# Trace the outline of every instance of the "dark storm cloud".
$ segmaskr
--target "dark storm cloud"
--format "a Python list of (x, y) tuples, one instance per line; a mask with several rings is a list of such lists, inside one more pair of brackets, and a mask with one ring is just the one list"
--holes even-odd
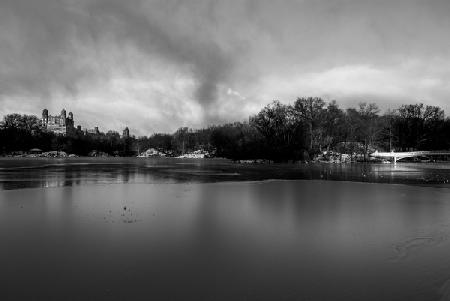
[(296, 96), (315, 95), (342, 100), (343, 105), (354, 104), (356, 98), (366, 101), (377, 100), (384, 107), (407, 102), (423, 101), (440, 105), (448, 109), (450, 69), (449, 56), (450, 40), (446, 37), (450, 29), (450, 3), (446, 0), (332, 0), (328, 1), (296, 0), (277, 1), (261, 0), (211, 1), (143, 0), (0, 0), (0, 114), (25, 109), (37, 113), (44, 105), (58, 109), (62, 106), (73, 106), (81, 116), (97, 116), (98, 123), (106, 127), (132, 123), (144, 133), (154, 130), (173, 130), (174, 124), (200, 126), (209, 123), (242, 119), (273, 99), (292, 101)]
[(217, 100), (217, 85), (226, 78), (233, 67), (233, 53), (227, 52), (217, 44), (214, 36), (214, 30), (210, 30), (213, 25), (208, 22), (202, 23), (205, 17), (201, 13), (212, 14), (209, 7), (213, 5), (212, 1), (206, 8), (199, 2), (188, 3), (181, 1), (169, 1), (153, 2), (147, 11), (142, 1), (97, 1), (87, 7), (90, 14), (97, 16), (114, 17), (122, 26), (115, 34), (119, 40), (132, 42), (149, 54), (155, 53), (164, 57), (169, 61), (185, 65), (190, 65), (199, 83), (195, 98), (203, 105), (207, 106)]
[[(2, 91), (27, 90), (45, 95), (56, 85), (69, 91), (76, 90), (77, 81), (89, 78), (93, 70), (87, 66), (77, 66), (78, 61), (72, 61), (70, 39), (77, 33), (82, 43), (91, 37), (97, 42), (104, 34), (112, 34), (118, 42), (116, 46), (120, 47), (122, 43), (133, 42), (149, 55), (157, 54), (172, 62), (190, 65), (198, 81), (197, 98), (205, 106), (217, 99), (217, 84), (226, 77), (233, 65), (232, 56), (219, 47), (211, 36), (212, 32), (202, 29), (200, 31), (190, 28), (198, 5), (190, 6), (184, 22), (174, 22), (171, 15), (178, 6), (183, 6), (182, 2), (173, 1), (168, 5), (164, 2), (154, 2), (150, 11), (145, 10), (141, 1), (88, 1), (83, 3), (79, 1), (16, 1), (2, 0), (2, 16), (6, 25), (15, 32), (17, 39), (24, 44), (2, 50), (2, 56), (9, 53), (12, 73), (3, 74)], [(163, 8), (171, 5), (171, 9)]]

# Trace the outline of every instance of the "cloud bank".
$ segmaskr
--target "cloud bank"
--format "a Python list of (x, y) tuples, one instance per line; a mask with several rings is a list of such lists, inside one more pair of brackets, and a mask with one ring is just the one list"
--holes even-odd
[(72, 0), (0, 0), (0, 114), (19, 112), (39, 115), (44, 107), (55, 113), (64, 108), (74, 112), (76, 122), (87, 127), (100, 126), (101, 130), (114, 129), (119, 130), (127, 124), (135, 135), (148, 135), (156, 131), (171, 132), (180, 126), (202, 127), (214, 123), (243, 120), (274, 98), (289, 103), (299, 96), (320, 96), (330, 100), (335, 99), (345, 107), (361, 101), (376, 101), (385, 109), (404, 103), (421, 102), (439, 105), (449, 111), (450, 41), (446, 36), (450, 30), (450, 3), (446, 1), (391, 1), (383, 0), (279, 1), (257, 0), (216, 1)]

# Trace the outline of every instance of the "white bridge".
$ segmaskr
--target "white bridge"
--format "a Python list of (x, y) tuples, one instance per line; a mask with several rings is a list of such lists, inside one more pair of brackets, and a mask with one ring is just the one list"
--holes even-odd
[(394, 159), (394, 162), (401, 159), (405, 158), (420, 157), (443, 156), (450, 156), (450, 151), (422, 151), (400, 152), (379, 152), (377, 151), (369, 155), (372, 157), (381, 158), (387, 158)]

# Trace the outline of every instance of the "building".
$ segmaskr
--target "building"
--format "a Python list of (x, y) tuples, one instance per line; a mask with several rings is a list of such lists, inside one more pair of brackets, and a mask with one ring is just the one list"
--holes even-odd
[(94, 129), (85, 129), (85, 135), (99, 135), (100, 133), (99, 129), (97, 128), (99, 127), (94, 127)]
[(51, 132), (61, 135), (65, 136), (67, 135), (71, 135), (75, 132), (74, 121), (72, 112), (69, 112), (68, 116), (66, 116), (66, 112), (64, 108), (59, 115), (53, 116), (48, 114), (48, 110), (44, 109), (42, 113), (41, 125), (44, 130)]
[(120, 139), (120, 135), (119, 132), (111, 130), (109, 130), (106, 134), (107, 137), (113, 138)]
[(127, 126), (123, 131), (123, 136), (121, 137), (125, 138), (129, 138), (130, 136), (129, 129)]

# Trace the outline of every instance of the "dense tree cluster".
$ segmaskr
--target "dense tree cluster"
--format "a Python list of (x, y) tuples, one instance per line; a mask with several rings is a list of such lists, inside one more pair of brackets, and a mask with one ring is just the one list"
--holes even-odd
[(136, 137), (123, 138), (116, 132), (101, 133), (97, 135), (86, 135), (81, 132), (65, 137), (43, 131), (39, 126), (39, 120), (36, 116), (13, 114), (5, 116), (0, 128), (0, 153), (6, 154), (19, 150), (28, 150), (32, 148), (39, 148), (43, 150), (62, 150), (80, 155), (86, 155), (93, 150), (101, 151), (113, 155), (134, 155), (149, 148), (155, 148), (168, 154), (177, 155), (201, 149), (213, 152), (218, 156), (236, 159), (268, 159), (276, 161), (302, 160), (307, 159), (319, 152), (329, 150), (352, 154), (362, 154), (367, 158), (368, 154), (376, 149), (381, 151), (436, 150), (450, 149), (450, 119), (444, 117), (444, 111), (439, 107), (420, 104), (401, 105), (398, 109), (381, 114), (377, 105), (373, 103), (360, 103), (357, 108), (341, 109), (335, 101), (326, 103), (322, 98), (299, 98), (292, 104), (285, 104), (275, 101), (267, 105), (258, 113), (250, 117), (248, 122), (238, 122), (195, 130), (185, 127), (180, 128), (173, 134), (154, 134), (148, 137)]

